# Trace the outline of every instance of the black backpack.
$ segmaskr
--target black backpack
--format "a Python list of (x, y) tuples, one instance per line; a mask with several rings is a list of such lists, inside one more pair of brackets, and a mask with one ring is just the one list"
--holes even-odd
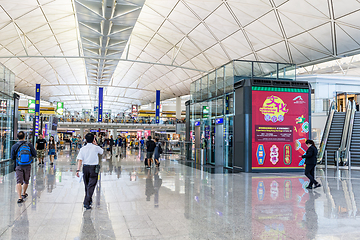
[(158, 145), (159, 150), (159, 154), (162, 154), (163, 152), (163, 150), (160, 143)]

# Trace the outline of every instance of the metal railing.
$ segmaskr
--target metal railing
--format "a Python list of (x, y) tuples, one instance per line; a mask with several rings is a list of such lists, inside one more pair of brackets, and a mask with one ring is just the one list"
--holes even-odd
[(325, 150), (327, 141), (329, 136), (330, 129), (334, 114), (336, 110), (335, 107), (335, 102), (333, 101), (330, 106), (330, 107), (327, 120), (322, 138), (318, 155), (318, 163), (322, 162), (324, 155)]
[[(59, 118), (59, 123), (71, 124), (72, 123), (76, 124), (77, 123), (98, 124), (98, 123), (107, 124), (148, 124), (146, 125), (154, 124), (154, 125), (159, 123), (156, 123), (155, 119), (105, 119), (101, 122), (96, 121), (98, 120), (93, 119), (73, 118)], [(165, 120), (158, 124), (173, 125), (174, 125), (178, 123), (184, 123), (184, 121), (182, 120)], [(32, 120), (30, 121), (21, 120), (18, 122), (26, 122), (24, 123), (32, 122)]]
[[(327, 149), (324, 153), (324, 160), (325, 168), (325, 172), (327, 175), (328, 165), (328, 153)], [(352, 152), (348, 151), (348, 164), (347, 164), (349, 172), (351, 169), (351, 153)], [(335, 152), (335, 160), (338, 159), (340, 159), (340, 151), (338, 150), (336, 151)], [(340, 161), (335, 161), (336, 170), (339, 171), (340, 167)]]
[(342, 154), (346, 147), (348, 131), (350, 118), (351, 118), (352, 108), (352, 101), (347, 100), (346, 109), (346, 113), (343, 130), (342, 134), (341, 141), (339, 149), (341, 154)]
[(345, 143), (341, 145), (344, 145), (342, 149), (339, 149), (342, 151), (341, 154), (344, 165), (348, 164), (348, 159), (350, 154), (350, 150), (352, 135), (354, 119), (355, 119), (356, 107), (355, 101), (350, 101), (352, 102), (351, 107), (351, 111), (350, 120), (344, 124), (347, 124), (347, 128), (344, 128), (344, 131), (347, 130), (347, 138), (341, 141)]

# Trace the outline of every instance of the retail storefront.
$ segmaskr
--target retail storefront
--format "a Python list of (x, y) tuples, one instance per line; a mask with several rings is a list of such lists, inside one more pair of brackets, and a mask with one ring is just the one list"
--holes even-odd
[[(188, 159), (193, 159), (198, 163), (237, 169), (244, 171), (254, 171), (260, 169), (272, 169), (281, 168), (285, 169), (300, 168), (295, 163), (289, 164), (293, 157), (291, 153), (296, 153), (296, 142), (299, 138), (294, 131), (294, 127), (303, 127), (305, 122), (306, 133), (301, 133), (305, 138), (309, 138), (309, 85), (305, 82), (295, 82), (295, 65), (276, 63), (240, 61), (232, 61), (192, 83), (190, 88), (191, 100), (188, 104), (189, 117), (188, 130), (190, 145), (188, 152)], [(272, 143), (271, 139), (256, 137), (256, 128), (270, 122), (271, 127), (285, 127), (283, 135), (288, 135), (285, 139), (279, 136), (269, 148), (266, 144), (263, 152), (267, 154), (264, 163), (257, 164), (257, 146), (263, 142)], [(266, 114), (265, 110), (261, 113), (261, 108), (266, 101), (270, 101), (269, 104), (277, 104), (277, 99), (285, 111), (287, 105), (292, 108), (289, 114)], [(279, 158), (286, 158), (286, 161), (271, 161), (269, 149), (276, 144), (279, 152)], [(304, 113), (299, 115), (295, 102), (304, 104)], [(270, 99), (273, 95), (280, 96), (271, 103)], [(280, 152), (279, 147), (286, 149), (285, 153)], [(295, 126), (297, 117), (299, 126)], [(300, 102), (299, 98), (306, 99)], [(283, 167), (280, 162), (284, 162)]]

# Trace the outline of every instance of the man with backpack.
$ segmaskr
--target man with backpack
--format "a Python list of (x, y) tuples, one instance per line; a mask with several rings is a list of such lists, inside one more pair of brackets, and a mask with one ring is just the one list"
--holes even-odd
[(16, 189), (19, 197), (17, 202), (21, 204), (28, 195), (26, 192), (28, 187), (30, 177), (32, 160), (36, 157), (36, 151), (31, 143), (25, 141), (25, 135), (23, 131), (20, 131), (17, 136), (20, 141), (13, 145), (11, 149), (11, 159), (15, 161), (15, 167), (17, 184)]

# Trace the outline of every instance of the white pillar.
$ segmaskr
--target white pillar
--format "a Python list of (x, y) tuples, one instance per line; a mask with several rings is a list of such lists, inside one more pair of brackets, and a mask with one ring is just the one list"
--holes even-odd
[(109, 132), (109, 136), (108, 136), (109, 138), (112, 134), (113, 138), (115, 138), (114, 133), (114, 129), (111, 129), (107, 132)]
[(84, 127), (80, 127), (80, 135), (83, 140), (84, 137)]
[(180, 97), (176, 97), (176, 117), (177, 119), (181, 119), (181, 99)]
[(113, 138), (116, 139), (117, 139), (117, 134), (118, 136), (117, 131), (117, 129), (114, 129), (113, 132)]
[(155, 110), (155, 104), (152, 102), (150, 105), (150, 110)]

